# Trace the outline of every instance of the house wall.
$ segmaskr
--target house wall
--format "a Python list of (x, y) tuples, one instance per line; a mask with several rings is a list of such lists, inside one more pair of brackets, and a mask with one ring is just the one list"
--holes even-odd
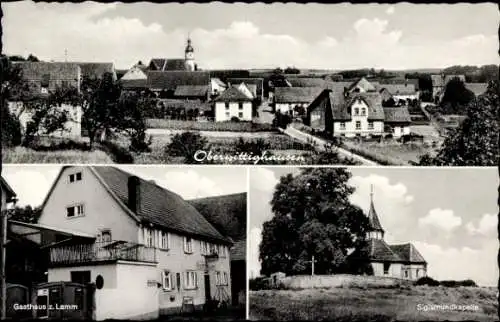
[(403, 95), (397, 94), (393, 95), (393, 99), (394, 99), (396, 103), (400, 100), (405, 100), (409, 99), (411, 100), (418, 99), (418, 94), (416, 93), (412, 94), (407, 94)]
[(211, 95), (219, 94), (225, 91), (226, 89), (226, 87), (221, 86), (213, 79), (211, 79), (210, 84), (210, 91)]
[(395, 124), (390, 124), (392, 128), (392, 133), (394, 138), (398, 138), (404, 135), (409, 135), (410, 133), (410, 127), (409, 125)]
[(118, 263), (88, 266), (53, 268), (49, 268), (48, 273), (48, 282), (65, 281), (71, 281), (71, 271), (90, 271), (91, 277), (91, 281), (95, 282), (96, 276), (101, 275), (104, 281), (103, 288), (95, 290), (95, 319), (99, 321), (110, 319), (157, 319), (159, 314), (158, 303), (158, 282), (155, 278), (157, 269), (154, 264), (123, 262)]
[[(68, 112), (69, 119), (64, 125), (65, 131), (57, 131), (50, 134), (50, 136), (57, 137), (78, 138), (81, 137), (81, 123), (83, 115), (83, 111), (81, 106), (74, 106), (67, 104), (63, 104), (57, 109)], [(23, 133), (25, 132), (27, 123), (32, 120), (33, 113), (24, 108), (23, 102), (8, 102), (9, 111), (19, 119)], [(44, 129), (40, 128), (39, 134), (43, 134)]]
[(390, 263), (388, 274), (384, 274), (384, 264), (380, 262), (375, 262), (371, 263), (373, 270), (374, 276), (382, 276), (398, 278), (402, 278), (402, 264), (398, 263)]
[(147, 75), (139, 68), (135, 66), (134, 66), (123, 75), (121, 79), (124, 80), (147, 79)]
[[(111, 229), (112, 239), (133, 242), (138, 242), (138, 226), (134, 219), (128, 214), (125, 211), (106, 190), (89, 167), (76, 167), (65, 168), (61, 175), (43, 209), (39, 221), (40, 224), (83, 232), (88, 234), (95, 235), (102, 229)], [(84, 206), (84, 216), (68, 218), (66, 215), (66, 207), (82, 203)], [(82, 172), (82, 180), (71, 183), (69, 184), (68, 175), (77, 172)]]
[(291, 111), (293, 112), (294, 107), (296, 106), (300, 106), (304, 108), (307, 108), (309, 104), (310, 103), (300, 102), (296, 102), (292, 103), (275, 103), (275, 108), (276, 112), (280, 111), (280, 112), (285, 114), (290, 112)]
[(413, 280), (418, 280), (419, 278), (427, 276), (427, 273), (426, 268), (424, 264), (410, 264), (406, 265), (402, 265), (402, 277), (406, 279)]
[[(345, 123), (345, 128), (340, 127), (342, 122), (336, 121), (333, 124), (333, 132), (334, 136), (341, 136), (343, 135), (347, 137), (375, 135), (379, 135), (383, 133), (383, 121), (373, 121), (373, 129), (368, 128), (369, 120), (368, 122), (369, 112), (368, 106), (363, 100), (357, 100), (352, 104), (351, 109), (351, 120), (343, 123)], [(362, 124), (360, 129), (356, 129), (356, 122), (358, 121)], [(359, 109), (359, 114), (355, 114), (355, 109)], [(365, 109), (366, 113), (362, 116), (362, 109)]]
[[(233, 116), (237, 117), (243, 121), (252, 121), (252, 102), (243, 102), (243, 108), (240, 110), (238, 102), (229, 102), (229, 108), (226, 109), (226, 102), (216, 102), (215, 107), (215, 121), (219, 122), (222, 121), (230, 121)], [(240, 111), (242, 113), (242, 116), (239, 115)]]
[[(158, 280), (162, 280), (162, 273), (168, 270), (172, 275), (174, 289), (170, 290), (159, 289), (159, 296), (160, 314), (168, 314), (178, 312), (182, 305), (183, 297), (192, 297), (195, 306), (202, 306), (205, 302), (205, 285), (204, 281), (205, 269), (205, 258), (202, 254), (201, 244), (200, 240), (193, 239), (193, 252), (189, 254), (184, 252), (184, 237), (179, 235), (170, 233), (170, 245), (169, 250), (158, 250), (158, 268), (156, 274)], [(229, 248), (225, 246), (225, 253), (211, 263), (208, 268), (210, 279), (210, 286), (211, 296), (215, 298), (219, 297), (220, 293), (226, 294), (229, 302), (231, 298), (231, 286)], [(196, 289), (186, 289), (185, 284), (185, 275), (187, 271), (195, 271), (197, 276), (197, 285)], [(216, 286), (216, 271), (226, 272), (228, 279), (228, 284), (224, 286)], [(181, 284), (177, 286), (177, 273), (180, 273), (180, 280)], [(222, 289), (218, 293), (218, 287)]]

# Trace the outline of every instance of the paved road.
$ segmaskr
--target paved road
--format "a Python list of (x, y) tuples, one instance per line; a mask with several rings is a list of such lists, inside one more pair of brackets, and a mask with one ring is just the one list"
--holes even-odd
[[(280, 131), (294, 138), (306, 143), (314, 142), (318, 150), (322, 151), (326, 150), (325, 149), (324, 145), (329, 143), (327, 141), (313, 136), (298, 130), (290, 126), (285, 130), (280, 129)], [(353, 153), (340, 147), (336, 147), (336, 149), (342, 156), (346, 157), (351, 158), (362, 163), (362, 165), (376, 166), (380, 164)]]

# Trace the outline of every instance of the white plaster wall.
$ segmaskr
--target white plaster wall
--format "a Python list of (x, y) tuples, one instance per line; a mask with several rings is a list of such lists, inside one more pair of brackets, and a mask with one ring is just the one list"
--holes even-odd
[(145, 79), (147, 79), (147, 75), (139, 68), (135, 66), (133, 67), (123, 75), (121, 79), (126, 80)]
[[(230, 121), (233, 116), (238, 117), (243, 121), (252, 121), (252, 102), (243, 102), (243, 107), (240, 111), (238, 102), (229, 102), (229, 109), (226, 109), (225, 102), (216, 102), (215, 107), (215, 119), (217, 122), (224, 121)], [(243, 112), (243, 117), (239, 117), (239, 112)], [(225, 114), (229, 111), (229, 115)]]
[[(82, 232), (96, 236), (100, 229), (111, 229), (112, 239), (133, 242), (138, 242), (138, 226), (134, 219), (124, 210), (106, 190), (89, 167), (81, 166), (65, 168), (44, 208), (38, 223), (45, 225)], [(69, 218), (66, 215), (66, 207), (81, 203), (84, 204), (85, 212), (85, 216)], [(82, 172), (82, 181), (77, 181), (69, 184), (68, 175), (77, 172)]]

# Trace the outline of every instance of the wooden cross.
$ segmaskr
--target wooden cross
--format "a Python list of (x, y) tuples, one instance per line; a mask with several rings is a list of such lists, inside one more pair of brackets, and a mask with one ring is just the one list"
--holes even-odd
[(313, 255), (310, 261), (307, 261), (307, 263), (311, 263), (311, 276), (314, 276), (315, 268), (315, 263), (316, 261), (314, 255)]

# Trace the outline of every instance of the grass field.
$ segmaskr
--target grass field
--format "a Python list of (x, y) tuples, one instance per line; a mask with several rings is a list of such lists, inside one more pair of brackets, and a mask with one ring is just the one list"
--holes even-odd
[(72, 150), (50, 151), (36, 151), (28, 148), (20, 147), (14, 148), (4, 148), (2, 151), (2, 162), (5, 163), (85, 163), (85, 164), (89, 163), (98, 164), (113, 163), (113, 161), (109, 155), (102, 151), (98, 150), (90, 151)]
[[(345, 288), (294, 290), (266, 290), (249, 292), (250, 310), (250, 319), (277, 320), (323, 320), (371, 322), (376, 321), (442, 321), (449, 320), (456, 321), (460, 320), (489, 321), (496, 320), (497, 309), (496, 298), (496, 288), (468, 288), (462, 287), (454, 288), (418, 286), (413, 287), (365, 289), (357, 288)], [(467, 311), (437, 310), (433, 305), (474, 305), (473, 310)]]
[(387, 165), (409, 165), (410, 161), (418, 162), (420, 156), (428, 152), (432, 151), (432, 147), (426, 145), (421, 143), (411, 143), (403, 144), (396, 142), (385, 142), (381, 143), (377, 142), (358, 142), (347, 140), (343, 141), (343, 147), (353, 152)]
[(158, 129), (185, 130), (202, 131), (220, 131), (243, 132), (273, 131), (274, 130), (271, 124), (264, 124), (248, 122), (220, 122), (206, 121), (208, 122), (192, 121), (172, 120), (166, 119), (147, 119), (147, 128)]

